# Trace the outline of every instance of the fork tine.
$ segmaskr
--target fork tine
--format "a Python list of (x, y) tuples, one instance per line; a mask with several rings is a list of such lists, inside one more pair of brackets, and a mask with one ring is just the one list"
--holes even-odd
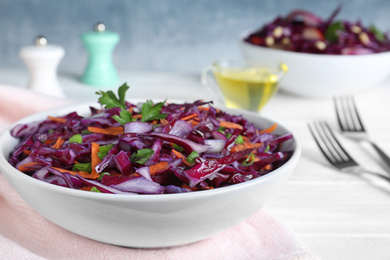
[(353, 131), (354, 129), (354, 124), (352, 118), (351, 110), (349, 109), (347, 97), (343, 96), (339, 97), (335, 97), (334, 100), (334, 104), (335, 106), (338, 123), (342, 131)]
[(332, 146), (339, 156), (345, 160), (352, 160), (352, 158), (346, 151), (340, 143), (329, 126), (326, 122), (321, 122), (320, 124), (323, 129), (327, 129), (324, 132), (329, 143), (331, 143)]
[(345, 130), (348, 128), (344, 127), (344, 124), (342, 118), (345, 119), (345, 114), (344, 109), (341, 108), (340, 102), (337, 97), (333, 97), (334, 105), (337, 118), (338, 123), (340, 128), (342, 131), (347, 131)]
[[(358, 129), (359, 127), (361, 131), (365, 131), (365, 129), (359, 114), (354, 97), (353, 96), (349, 96), (350, 105), (349, 107), (351, 112), (349, 113), (354, 114), (355, 121), (354, 119), (355, 124), (356, 122), (355, 126), (358, 125)], [(353, 113), (352, 111), (353, 109)]]
[(315, 126), (314, 124), (315, 130), (314, 130), (313, 126), (309, 124), (309, 129), (317, 145), (323, 154), (330, 163), (333, 164), (336, 160), (332, 155), (332, 157), (329, 155), (328, 148), (324, 143), (323, 140), (320, 141), (321, 138), (322, 140), (320, 133), (319, 135), (319, 130), (316, 124)]
[(346, 166), (353, 166), (358, 165), (352, 158), (345, 150), (340, 143), (329, 126), (326, 122), (317, 122), (319, 123), (314, 123), (314, 127), (309, 125), (309, 129), (314, 139), (321, 151), (329, 162), (333, 165), (337, 167), (337, 163), (342, 163)]
[(334, 104), (336, 112), (337, 119), (341, 130), (349, 132), (358, 131), (365, 131), (363, 124), (358, 112), (356, 104), (354, 100), (353, 96), (344, 96), (340, 97), (334, 97)]

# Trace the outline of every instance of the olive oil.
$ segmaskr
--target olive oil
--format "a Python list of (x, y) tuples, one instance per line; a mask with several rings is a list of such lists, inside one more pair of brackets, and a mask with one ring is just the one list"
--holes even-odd
[(249, 67), (239, 69), (225, 68), (214, 71), (214, 75), (225, 100), (225, 104), (227, 107), (243, 109), (256, 112), (259, 112), (278, 91), (278, 87), (279, 77), (269, 69), (262, 67)]

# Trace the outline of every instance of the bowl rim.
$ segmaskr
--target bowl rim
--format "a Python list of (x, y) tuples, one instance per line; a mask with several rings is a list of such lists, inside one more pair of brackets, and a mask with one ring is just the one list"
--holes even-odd
[[(17, 141), (10, 134), (11, 129), (16, 125), (20, 123), (25, 123), (40, 120), (45, 116), (56, 113), (60, 116), (59, 111), (71, 112), (78, 108), (87, 108), (91, 105), (96, 105), (96, 102), (88, 102), (84, 103), (77, 103), (35, 113), (21, 119), (15, 122), (3, 130), (0, 134), (0, 169), (7, 179), (14, 178), (27, 181), (31, 184), (43, 189), (60, 193), (65, 195), (83, 198), (103, 200), (114, 201), (135, 201), (139, 202), (152, 201), (158, 202), (165, 201), (189, 199), (190, 200), (205, 197), (209, 197), (221, 195), (226, 193), (243, 189), (256, 185), (259, 182), (266, 182), (280, 175), (283, 170), (288, 167), (292, 167), (296, 164), (300, 157), (302, 150), (301, 146), (293, 132), (280, 123), (276, 120), (272, 120), (256, 113), (239, 109), (220, 108), (230, 113), (233, 111), (237, 114), (242, 114), (244, 118), (246, 114), (257, 117), (268, 122), (275, 123), (280, 127), (288, 132), (293, 134), (292, 140), (294, 149), (290, 157), (283, 165), (269, 173), (246, 182), (231, 185), (208, 190), (197, 191), (193, 192), (165, 194), (114, 194), (90, 192), (64, 187), (39, 180), (32, 177), (18, 170), (8, 162), (8, 155), (4, 154), (3, 146), (6, 142), (12, 140)], [(12, 178), (7, 176), (14, 173)], [(30, 120), (34, 118), (36, 120)]]
[(246, 46), (272, 52), (276, 54), (289, 56), (292, 58), (298, 57), (301, 58), (312, 58), (335, 59), (344, 59), (353, 61), (357, 59), (363, 59), (384, 58), (381, 56), (390, 56), (390, 51), (376, 53), (366, 54), (349, 55), (331, 54), (325, 54), (307, 53), (290, 51), (286, 50), (276, 49), (266, 47), (253, 44), (246, 41), (245, 40), (250, 34), (254, 33), (256, 29), (251, 28), (246, 30), (240, 34), (239, 39), (240, 43), (244, 46)]

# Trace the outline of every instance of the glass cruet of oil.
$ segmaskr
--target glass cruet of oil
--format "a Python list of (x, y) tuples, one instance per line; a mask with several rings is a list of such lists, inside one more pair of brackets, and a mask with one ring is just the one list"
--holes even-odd
[(243, 109), (255, 112), (259, 112), (278, 91), (279, 83), (289, 68), (283, 63), (273, 64), (256, 61), (240, 60), (236, 61), (228, 60), (221, 60), (213, 63), (203, 72), (202, 81), (212, 92), (217, 97), (219, 102), (222, 102), (226, 107)]

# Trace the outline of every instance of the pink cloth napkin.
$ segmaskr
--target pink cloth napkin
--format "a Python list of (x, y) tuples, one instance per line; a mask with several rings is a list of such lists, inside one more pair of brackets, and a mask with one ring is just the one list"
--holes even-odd
[[(294, 235), (289, 229), (264, 210), (260, 211), (245, 221), (232, 228), (207, 239), (187, 245), (169, 248), (155, 249), (139, 249), (119, 247), (98, 242), (76, 235), (57, 226), (41, 216), (21, 199), (0, 171), (0, 259), (95, 259), (140, 259), (144, 260), (167, 259), (253, 259), (260, 260), (265, 259), (286, 260), (295, 259), (306, 260), (319, 259), (308, 250)], [(0, 129), (27, 115), (46, 109), (65, 105), (72, 102), (65, 100), (57, 99), (32, 92), (25, 89), (0, 85)]]

